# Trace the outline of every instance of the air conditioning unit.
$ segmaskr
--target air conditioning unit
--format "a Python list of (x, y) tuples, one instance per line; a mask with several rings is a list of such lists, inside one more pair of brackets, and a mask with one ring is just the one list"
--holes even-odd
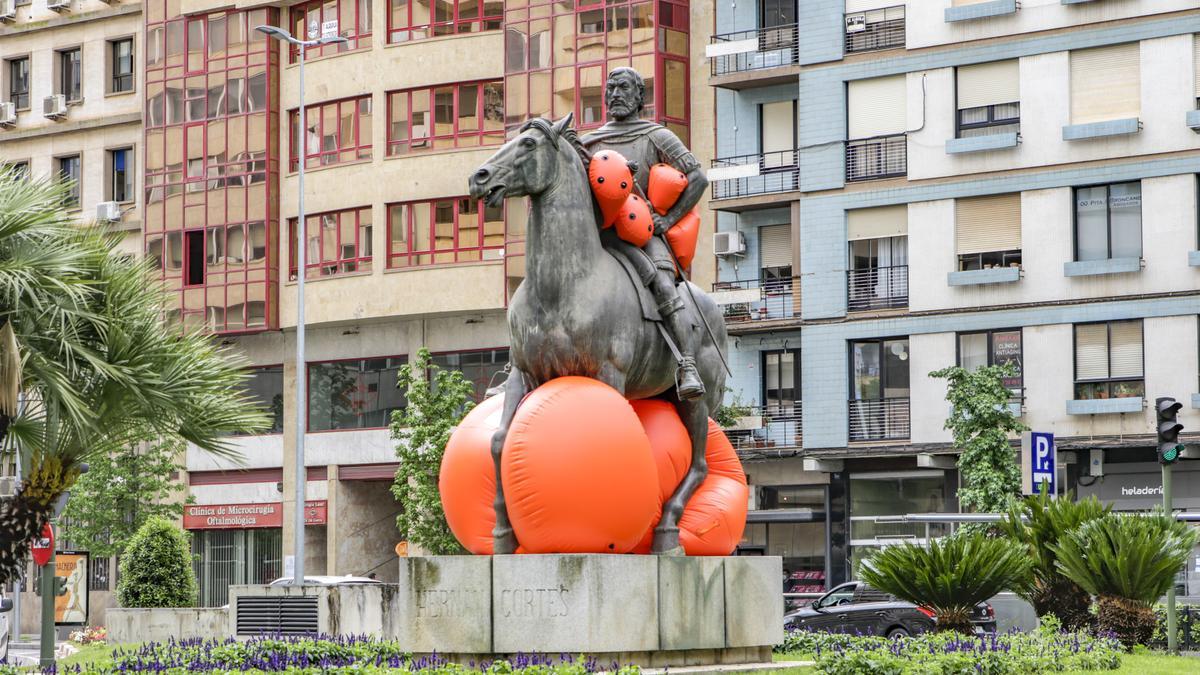
[(3, 477), (0, 477), (0, 498), (10, 498), (16, 495), (19, 485), (19, 480), (13, 476), (7, 476)]
[(739, 231), (732, 232), (718, 232), (714, 234), (714, 254), (718, 256), (724, 256), (741, 254), (745, 252), (746, 248), (743, 233)]
[(106, 222), (116, 222), (121, 220), (122, 216), (122, 210), (119, 203), (114, 201), (105, 201), (97, 204), (96, 213), (96, 220)]
[(64, 94), (54, 94), (44, 98), (43, 103), (43, 115), (47, 118), (55, 119), (66, 117), (67, 113), (67, 108), (66, 99)]
[(59, 12), (66, 11), (70, 11), (70, 0), (47, 0), (47, 9)]
[(16, 15), (16, 0), (0, 0), (0, 21), (7, 22), (15, 21)]
[(10, 126), (15, 125), (17, 119), (15, 105), (13, 102), (0, 102), (0, 126)]

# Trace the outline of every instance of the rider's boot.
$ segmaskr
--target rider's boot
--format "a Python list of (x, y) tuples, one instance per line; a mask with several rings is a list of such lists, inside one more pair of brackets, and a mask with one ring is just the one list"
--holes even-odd
[(676, 374), (677, 394), (681, 400), (692, 400), (704, 396), (706, 390), (696, 367), (695, 356), (696, 342), (693, 327), (688, 320), (687, 313), (682, 311), (683, 304), (678, 296), (658, 307), (666, 325), (681, 353)]

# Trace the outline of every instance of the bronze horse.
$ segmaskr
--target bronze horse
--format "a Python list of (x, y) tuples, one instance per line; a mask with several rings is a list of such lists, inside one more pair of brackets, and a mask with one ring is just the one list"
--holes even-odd
[(712, 329), (712, 338), (705, 332), (696, 360), (707, 394), (693, 401), (680, 401), (675, 394), (676, 359), (654, 323), (643, 318), (637, 291), (624, 269), (602, 245), (584, 162), (569, 115), (554, 124), (539, 118), (530, 121), (469, 178), (470, 196), (496, 206), (505, 198), (528, 196), (531, 204), (526, 243), (526, 278), (516, 291), (508, 309), (511, 373), (506, 383), (502, 422), (491, 443), (496, 475), (494, 553), (514, 553), (518, 545), (508, 517), (500, 471), (501, 457), (506, 435), (517, 408), (525, 394), (549, 380), (564, 376), (587, 376), (604, 382), (631, 399), (662, 397), (674, 403), (693, 443), (690, 469), (663, 508), (661, 520), (655, 528), (652, 552), (662, 554), (682, 554), (677, 526), (685, 505), (707, 474), (705, 455), (709, 415), (719, 404), (725, 388), (725, 372), (718, 346), (728, 337), (718, 304), (692, 283), (683, 297), (695, 330), (703, 330), (699, 311)]

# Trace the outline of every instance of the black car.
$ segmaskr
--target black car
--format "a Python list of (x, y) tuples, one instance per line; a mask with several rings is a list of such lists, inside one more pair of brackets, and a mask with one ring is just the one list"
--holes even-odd
[[(913, 635), (932, 630), (936, 623), (936, 617), (932, 611), (901, 600), (858, 581), (838, 585), (807, 607), (788, 613), (784, 618), (785, 630), (805, 629), (814, 631), (854, 633), (892, 637)], [(995, 633), (996, 619), (992, 607), (986, 603), (979, 603), (970, 619), (977, 633)]]

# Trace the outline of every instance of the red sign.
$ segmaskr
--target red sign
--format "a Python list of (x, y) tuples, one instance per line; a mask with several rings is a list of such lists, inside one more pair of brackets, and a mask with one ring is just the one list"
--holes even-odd
[(37, 566), (45, 566), (49, 561), (54, 549), (54, 533), (51, 525), (48, 521), (44, 526), (40, 537), (35, 538), (31, 546), (33, 560)]
[[(185, 505), (183, 524), (187, 530), (217, 529), (281, 528), (283, 524), (282, 502), (270, 502), (268, 503), (200, 505)], [(327, 500), (310, 500), (306, 502), (305, 521), (307, 525), (321, 525), (327, 523)]]

